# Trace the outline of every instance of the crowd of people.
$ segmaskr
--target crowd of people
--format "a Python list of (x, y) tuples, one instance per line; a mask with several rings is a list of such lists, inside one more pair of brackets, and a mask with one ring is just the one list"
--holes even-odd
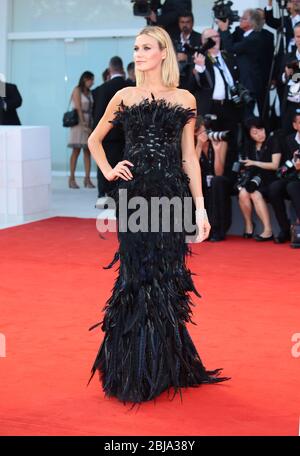
[[(224, 241), (231, 224), (231, 197), (236, 194), (245, 223), (244, 238), (254, 238), (257, 242), (273, 241), (280, 243), (291, 241), (292, 247), (300, 246), (291, 229), (300, 222), (300, 11), (300, 0), (288, 0), (285, 15), (278, 19), (273, 11), (273, 0), (268, 0), (265, 9), (247, 9), (242, 14), (239, 25), (234, 30), (229, 18), (215, 20), (215, 28), (207, 28), (200, 33), (195, 31), (191, 1), (166, 0), (160, 11), (152, 11), (146, 19), (149, 24), (162, 26), (170, 33), (176, 53), (180, 72), (180, 87), (189, 90), (196, 98), (198, 115), (195, 134), (196, 150), (201, 163), (203, 188), (211, 226), (210, 242)], [(71, 96), (72, 102), (79, 115), (79, 123), (70, 129), (69, 147), (73, 149), (70, 161), (69, 188), (79, 188), (75, 179), (75, 169), (80, 150), (84, 151), (85, 176), (84, 185), (89, 188), (95, 187), (90, 178), (90, 155), (87, 144), (88, 137), (103, 115), (109, 102), (117, 91), (127, 86), (135, 85), (134, 62), (129, 63), (126, 74), (121, 57), (116, 56), (110, 59), (108, 68), (103, 72), (103, 84), (92, 90), (94, 75), (90, 72), (83, 73)], [(125, 140), (121, 129), (113, 128), (103, 143), (109, 162), (113, 168), (121, 159)], [(99, 168), (97, 174), (98, 199), (107, 195), (115, 183), (106, 181)], [(272, 206), (280, 229), (279, 233), (273, 233), (269, 210)], [(254, 209), (263, 227), (261, 232), (256, 232), (252, 214)], [(266, 29), (265, 24), (275, 32)]]
[[(300, 87), (295, 75), (297, 67), (296, 62), (300, 62), (300, 0), (288, 2), (289, 16), (285, 16), (287, 36), (278, 47), (278, 53), (273, 53), (276, 35), (264, 28), (265, 23), (276, 29), (279, 24), (273, 14), (272, 1), (268, 0), (266, 9), (247, 9), (241, 17), (239, 26), (231, 32), (229, 20), (216, 20), (216, 29), (206, 29), (199, 33), (193, 29), (194, 17), (190, 10), (178, 12), (176, 24), (168, 22), (168, 11), (160, 22), (154, 12), (148, 19), (154, 24), (164, 25), (169, 31), (176, 51), (180, 74), (180, 87), (189, 90), (196, 97), (198, 116), (195, 134), (196, 151), (201, 164), (203, 188), (211, 226), (210, 241), (215, 242), (225, 240), (232, 221), (231, 203), (233, 194), (237, 196), (245, 226), (243, 237), (247, 239), (252, 238), (259, 242), (272, 241), (282, 243), (291, 240), (291, 224), (300, 220), (300, 157), (298, 152), (300, 143)], [(128, 64), (127, 77), (120, 57), (112, 57), (108, 68), (103, 74), (103, 84), (92, 91), (91, 124), (95, 127), (103, 115), (110, 100), (116, 92), (126, 86), (135, 84), (134, 63)], [(115, 166), (122, 158), (124, 139), (121, 129), (114, 128), (107, 136), (104, 146), (111, 166)], [(105, 196), (115, 184), (107, 181), (98, 168), (98, 198)], [(270, 106), (270, 89), (276, 90), (280, 103), (280, 113), (274, 113), (274, 105)], [(273, 208), (280, 230), (275, 237), (270, 220), (270, 207)], [(256, 233), (253, 218), (253, 209), (261, 221), (262, 231)], [(292, 245), (297, 247), (297, 242), (293, 239)], [(88, 86), (91, 77), (85, 82)], [(72, 174), (72, 183), (76, 187)]]

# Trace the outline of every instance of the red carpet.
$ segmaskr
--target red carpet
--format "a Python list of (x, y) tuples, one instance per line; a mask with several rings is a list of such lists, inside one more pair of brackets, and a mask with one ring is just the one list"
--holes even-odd
[(182, 404), (178, 395), (172, 403), (164, 393), (155, 403), (151, 402), (131, 411), (117, 400), (104, 398), (97, 376), (86, 388), (91, 366), (103, 335), (98, 330), (88, 331), (90, 326), (101, 320), (101, 310), (112, 289), (117, 267), (107, 271), (100, 268), (111, 260), (117, 246), (116, 233), (106, 234), (106, 240), (99, 239), (94, 220), (55, 217), (47, 220), (0, 231), (1, 271), (1, 311), (0, 332), (6, 336), (7, 352), (5, 358), (0, 358), (0, 435), (272, 435), (299, 435), (300, 400), (299, 389), (300, 359), (292, 356), (292, 335), (300, 332), (299, 278), (300, 251), (290, 249), (288, 245), (276, 246), (272, 243), (262, 244), (234, 237), (221, 244), (195, 244), (192, 249), (199, 254), (188, 260), (191, 270), (199, 274), (193, 278), (204, 299), (192, 295), (195, 304), (194, 317), (197, 326), (190, 325), (189, 329), (206, 367), (210, 369), (223, 367), (225, 375), (233, 377), (230, 381), (220, 385), (207, 385), (184, 391)]

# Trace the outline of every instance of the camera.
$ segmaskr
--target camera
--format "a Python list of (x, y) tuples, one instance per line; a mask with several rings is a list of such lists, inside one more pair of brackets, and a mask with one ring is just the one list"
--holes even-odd
[(215, 42), (212, 38), (209, 38), (206, 43), (202, 46), (193, 46), (187, 43), (183, 44), (177, 40), (175, 44), (176, 52), (179, 53), (184, 53), (188, 55), (192, 56), (196, 53), (199, 53), (205, 55), (206, 52), (210, 49), (214, 47), (216, 43)]
[(232, 171), (237, 174), (237, 181), (233, 188), (239, 191), (244, 187), (247, 192), (252, 193), (259, 189), (262, 182), (262, 179), (257, 167), (245, 167), (241, 160), (233, 163)]
[(286, 160), (283, 166), (282, 166), (278, 169), (276, 173), (277, 177), (285, 179), (297, 177), (300, 178), (299, 173), (296, 169), (295, 166), (295, 162), (300, 159), (300, 150), (294, 154), (294, 158), (290, 160)]
[(187, 60), (179, 61), (179, 65), (180, 77), (184, 79), (189, 77), (189, 71), (191, 71), (191, 67), (193, 64), (193, 54), (198, 53), (205, 54), (208, 50), (215, 46), (215, 42), (213, 39), (209, 38), (206, 43), (202, 46), (192, 46), (186, 42), (183, 46), (180, 41), (175, 41), (174, 44), (176, 53), (182, 53), (187, 56)]
[(229, 130), (225, 131), (211, 131), (207, 132), (208, 136), (209, 139), (213, 141), (219, 142), (221, 141), (225, 141), (229, 139)]
[(213, 130), (213, 125), (215, 120), (216, 121), (217, 120), (217, 116), (213, 114), (207, 114), (203, 116), (204, 120), (204, 124), (209, 140), (219, 142), (228, 140), (230, 135), (230, 131), (229, 130), (221, 131), (217, 131)]
[(202, 46), (192, 46), (186, 42), (183, 47), (185, 53), (189, 55), (193, 55), (196, 53), (204, 55), (207, 51), (215, 46), (216, 42), (211, 38), (209, 38), (206, 43)]
[(146, 17), (150, 16), (151, 12), (152, 11), (156, 12), (160, 7), (161, 9), (161, 4), (160, 0), (131, 0), (132, 3), (134, 3), (133, 8), (133, 12), (134, 16), (145, 17)]
[(230, 87), (230, 92), (232, 99), (232, 100), (235, 104), (239, 106), (242, 105), (246, 105), (252, 103), (254, 100), (251, 95), (248, 89), (247, 89), (240, 83), (238, 83)]
[(239, 17), (238, 12), (237, 10), (232, 10), (233, 1), (220, 0), (216, 0), (212, 9), (213, 9), (215, 19), (222, 20), (224, 23), (227, 19), (229, 20), (229, 24), (239, 21)]

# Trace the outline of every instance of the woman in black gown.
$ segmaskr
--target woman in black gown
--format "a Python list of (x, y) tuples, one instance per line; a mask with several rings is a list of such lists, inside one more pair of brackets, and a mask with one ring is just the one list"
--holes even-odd
[[(157, 216), (150, 203), (156, 198), (165, 198), (169, 201), (174, 197), (185, 203), (192, 198), (195, 202), (197, 231), (195, 241), (200, 242), (208, 237), (210, 227), (207, 218), (202, 196), (200, 166), (196, 156), (194, 142), (195, 110), (195, 99), (188, 91), (178, 89), (179, 73), (175, 53), (169, 36), (162, 28), (148, 26), (141, 31), (135, 41), (134, 56), (137, 80), (137, 87), (128, 87), (117, 92), (110, 102), (104, 115), (89, 139), (89, 147), (98, 166), (109, 181), (117, 180), (117, 185), (110, 195), (115, 200), (118, 225), (119, 248), (110, 266), (120, 261), (119, 273), (114, 285), (113, 292), (106, 304), (104, 318), (101, 324), (105, 335), (92, 368), (92, 377), (98, 369), (105, 394), (117, 397), (120, 401), (138, 403), (153, 399), (162, 392), (174, 387), (174, 395), (183, 387), (196, 386), (202, 383), (214, 383), (228, 379), (219, 376), (221, 369), (206, 371), (186, 328), (186, 323), (191, 322), (191, 301), (188, 293), (192, 291), (200, 296), (193, 283), (190, 270), (186, 267), (185, 258), (191, 251), (186, 240), (187, 232), (183, 221), (178, 230), (178, 212), (170, 210), (170, 229), (164, 229), (161, 224), (165, 206)], [(113, 168), (109, 165), (102, 144), (104, 138), (113, 125), (124, 127), (126, 142), (123, 160)], [(136, 197), (142, 197), (148, 204), (146, 222), (140, 230), (130, 228), (130, 216), (134, 215), (130, 202)], [(125, 194), (127, 198), (127, 215), (122, 211), (121, 198)], [(160, 223), (158, 229), (152, 229), (151, 216)]]

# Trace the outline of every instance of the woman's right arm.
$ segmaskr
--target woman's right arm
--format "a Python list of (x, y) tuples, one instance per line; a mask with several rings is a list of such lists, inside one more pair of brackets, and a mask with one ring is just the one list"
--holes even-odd
[(113, 168), (112, 168), (107, 159), (103, 146), (103, 140), (111, 129), (113, 128), (113, 124), (109, 122), (115, 118), (114, 113), (118, 110), (118, 106), (121, 102), (121, 95), (117, 92), (108, 104), (105, 112), (95, 129), (89, 137), (88, 140), (88, 146), (92, 156), (106, 179), (110, 181), (120, 178), (127, 180), (131, 180), (133, 176), (129, 169), (126, 165), (133, 166), (131, 162), (124, 160), (120, 162)]

